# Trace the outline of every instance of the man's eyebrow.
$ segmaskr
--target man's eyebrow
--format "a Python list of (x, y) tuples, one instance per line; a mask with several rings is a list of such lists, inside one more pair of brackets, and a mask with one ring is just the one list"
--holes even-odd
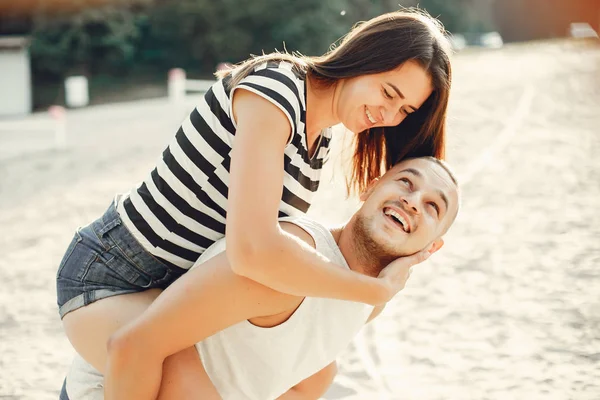
[[(399, 88), (392, 83), (390, 82), (385, 82), (390, 86), (391, 86), (401, 99), (405, 99), (405, 97), (403, 93), (399, 90)], [(417, 108), (414, 107), (410, 105), (407, 106), (413, 110), (413, 111), (417, 111)]]
[[(407, 168), (400, 171), (399, 170), (399, 174), (406, 173), (408, 173), (420, 178), (421, 178), (423, 177), (422, 173), (418, 170), (413, 168)], [(441, 190), (438, 190), (438, 194), (444, 203), (445, 204), (445, 208), (447, 211), (449, 202), (447, 197), (445, 193)]]
[(423, 176), (421, 172), (416, 169), (412, 168), (407, 168), (400, 171), (399, 170), (400, 175), (402, 173), (409, 173), (418, 177), (422, 178)]
[(444, 192), (440, 190), (438, 190), (438, 193), (445, 205), (445, 208), (447, 211), (448, 207), (448, 199)]

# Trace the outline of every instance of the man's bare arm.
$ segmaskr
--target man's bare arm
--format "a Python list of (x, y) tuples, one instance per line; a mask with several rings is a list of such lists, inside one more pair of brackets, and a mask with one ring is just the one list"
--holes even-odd
[(337, 373), (337, 365), (335, 361), (314, 374), (300, 382), (277, 399), (278, 400), (315, 400), (320, 398), (327, 390), (332, 383)]
[(385, 304), (378, 306), (374, 307), (373, 311), (372, 312), (367, 321), (367, 323), (371, 322), (372, 320), (378, 316), (382, 312), (385, 307), (386, 304)]

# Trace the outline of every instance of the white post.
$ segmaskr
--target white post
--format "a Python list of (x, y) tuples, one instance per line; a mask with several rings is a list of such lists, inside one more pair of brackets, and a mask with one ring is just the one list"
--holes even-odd
[(88, 82), (87, 77), (83, 76), (71, 76), (66, 78), (65, 83), (65, 101), (67, 106), (72, 108), (83, 107), (87, 106), (89, 103), (89, 95)]
[(54, 121), (55, 127), (54, 129), (55, 133), (55, 144), (56, 148), (60, 149), (64, 149), (67, 143), (66, 122), (65, 107), (54, 105), (48, 108), (48, 112), (51, 117)]
[(168, 93), (169, 101), (173, 103), (181, 103), (185, 97), (186, 87), (186, 74), (184, 70), (179, 68), (174, 68), (169, 71), (168, 78)]

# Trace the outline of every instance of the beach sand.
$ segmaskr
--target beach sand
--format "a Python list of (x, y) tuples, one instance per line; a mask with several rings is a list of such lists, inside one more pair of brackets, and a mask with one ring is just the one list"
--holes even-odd
[[(463, 203), (459, 218), (447, 236), (444, 249), (422, 265), (416, 266), (406, 289), (393, 300), (379, 318), (367, 326), (340, 360), (340, 372), (326, 399), (599, 399), (600, 395), (600, 153), (600, 46), (593, 42), (560, 40), (508, 46), (498, 51), (465, 51), (455, 57), (453, 91), (449, 113), (448, 158), (462, 181)], [(62, 331), (55, 301), (55, 270), (76, 228), (100, 216), (116, 193), (126, 191), (147, 175), (194, 100), (191, 95), (183, 106), (173, 106), (163, 99), (91, 107), (67, 112), (68, 148), (56, 151), (47, 133), (0, 131), (3, 148), (0, 154), (0, 280), (4, 284), (0, 294), (0, 399), (56, 399), (74, 352)], [(343, 176), (335, 153), (310, 215), (329, 224), (341, 224), (354, 210), (356, 200), (345, 200)]]

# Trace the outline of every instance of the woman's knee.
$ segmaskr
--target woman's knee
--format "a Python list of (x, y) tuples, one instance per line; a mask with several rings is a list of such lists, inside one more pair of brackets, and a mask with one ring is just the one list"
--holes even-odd
[(103, 372), (106, 361), (108, 339), (117, 331), (144, 312), (161, 291), (160, 289), (152, 289), (144, 292), (115, 296), (99, 300), (89, 305), (70, 312), (64, 316), (62, 321), (65, 332), (69, 340), (75, 349), (82, 357), (96, 368)]

